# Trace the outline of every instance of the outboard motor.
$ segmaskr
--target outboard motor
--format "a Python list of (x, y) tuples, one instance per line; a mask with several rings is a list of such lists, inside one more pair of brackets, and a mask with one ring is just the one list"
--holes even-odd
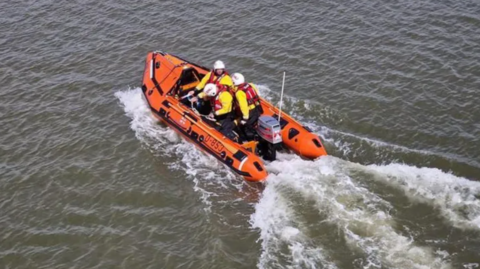
[(272, 161), (276, 159), (276, 148), (280, 146), (282, 142), (281, 129), (279, 122), (274, 118), (270, 116), (263, 115), (259, 117), (258, 122), (257, 128), (256, 130), (260, 138), (257, 148), (258, 152), (257, 151), (258, 155), (262, 157), (266, 160)]

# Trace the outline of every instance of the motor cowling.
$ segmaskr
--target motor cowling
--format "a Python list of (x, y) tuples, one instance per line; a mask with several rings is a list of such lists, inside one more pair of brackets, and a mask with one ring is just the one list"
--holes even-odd
[(268, 142), (272, 144), (277, 144), (282, 142), (281, 129), (279, 122), (274, 118), (270, 116), (266, 116), (264, 115), (259, 117), (258, 121), (257, 130), (258, 135), (262, 138)]

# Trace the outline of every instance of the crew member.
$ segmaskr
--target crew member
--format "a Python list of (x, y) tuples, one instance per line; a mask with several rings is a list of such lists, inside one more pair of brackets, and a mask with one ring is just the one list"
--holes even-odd
[(188, 95), (192, 95), (200, 93), (204, 88), (207, 84), (212, 83), (218, 86), (223, 85), (230, 87), (233, 87), (232, 79), (228, 73), (225, 69), (225, 65), (222, 61), (218, 60), (214, 63), (213, 70), (205, 75), (200, 82), (195, 88), (195, 91), (190, 91)]
[(218, 87), (212, 83), (208, 83), (205, 87), (203, 93), (210, 98), (210, 103), (212, 107), (212, 111), (209, 115), (209, 118), (214, 119), (218, 123), (219, 127), (219, 131), (223, 133), (226, 136), (233, 140), (237, 137), (235, 135), (233, 132), (235, 125), (233, 121), (232, 108), (233, 98), (230, 92), (223, 86)]
[(232, 74), (235, 94), (236, 104), (240, 111), (241, 116), (240, 123), (240, 128), (243, 132), (247, 140), (253, 140), (255, 132), (255, 128), (254, 127), (263, 111), (260, 102), (258, 91), (255, 86), (251, 83), (245, 83), (245, 79), (243, 75), (239, 73)]
[(233, 87), (233, 83), (231, 77), (225, 69), (225, 64), (221, 60), (217, 60), (213, 66), (213, 70), (205, 75), (199, 83), (195, 88), (196, 89), (191, 91), (187, 94), (190, 96), (197, 96), (201, 99), (198, 102), (198, 98), (194, 98), (190, 99), (190, 102), (195, 102), (196, 104), (197, 110), (203, 114), (208, 114), (212, 108), (205, 104), (202, 99), (204, 99), (205, 95), (202, 91), (207, 84), (214, 84), (218, 87), (223, 86), (229, 89)]

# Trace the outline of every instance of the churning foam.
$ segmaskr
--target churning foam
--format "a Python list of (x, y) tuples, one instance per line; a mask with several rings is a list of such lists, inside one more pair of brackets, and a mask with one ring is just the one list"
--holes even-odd
[(435, 168), (421, 168), (400, 164), (391, 164), (387, 165), (371, 165), (361, 168), (376, 172), (378, 175), (371, 178), (382, 181), (402, 190), (411, 200), (427, 203), (434, 207), (439, 209), (447, 220), (452, 223), (455, 227), (469, 229), (480, 230), (480, 182), (472, 181), (443, 172)]
[[(337, 262), (328, 248), (329, 244), (320, 238), (308, 238), (305, 234), (312, 234), (311, 227), (297, 210), (311, 203), (309, 210), (318, 211), (317, 219), (309, 222), (328, 223), (334, 226), (333, 233), (338, 230), (339, 241), (345, 242), (344, 247), (365, 257), (363, 268), (451, 268), (448, 252), (417, 244), (414, 239), (414, 235), (407, 236), (397, 230), (395, 220), (389, 213), (393, 206), (363, 185), (352, 171), (360, 166), (371, 173), (382, 174), (386, 176), (376, 178), (411, 193), (410, 199), (425, 199), (446, 210), (444, 217), (455, 225), (466, 226), (480, 230), (477, 220), (480, 213), (479, 203), (472, 198), (480, 189), (480, 183), (473, 182), (430, 168), (421, 169), (401, 164), (382, 166), (363, 166), (338, 159), (330, 156), (321, 158), (315, 161), (306, 161), (292, 155), (280, 154), (280, 159), (271, 163), (266, 167), (270, 172), (263, 195), (251, 219), (252, 227), (260, 229), (260, 238), (262, 242), (262, 253), (258, 264), (261, 268), (336, 268)], [(455, 206), (461, 206), (471, 214), (470, 219), (463, 219), (455, 210), (448, 210)]]

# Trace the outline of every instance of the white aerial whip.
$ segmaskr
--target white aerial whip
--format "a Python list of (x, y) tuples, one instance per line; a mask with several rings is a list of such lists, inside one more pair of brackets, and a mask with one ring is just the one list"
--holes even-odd
[(283, 73), (283, 79), (281, 93), (280, 104), (279, 109), (278, 120), (280, 124), (281, 113), (282, 111), (283, 97), (284, 88), (285, 80), (285, 70)]

